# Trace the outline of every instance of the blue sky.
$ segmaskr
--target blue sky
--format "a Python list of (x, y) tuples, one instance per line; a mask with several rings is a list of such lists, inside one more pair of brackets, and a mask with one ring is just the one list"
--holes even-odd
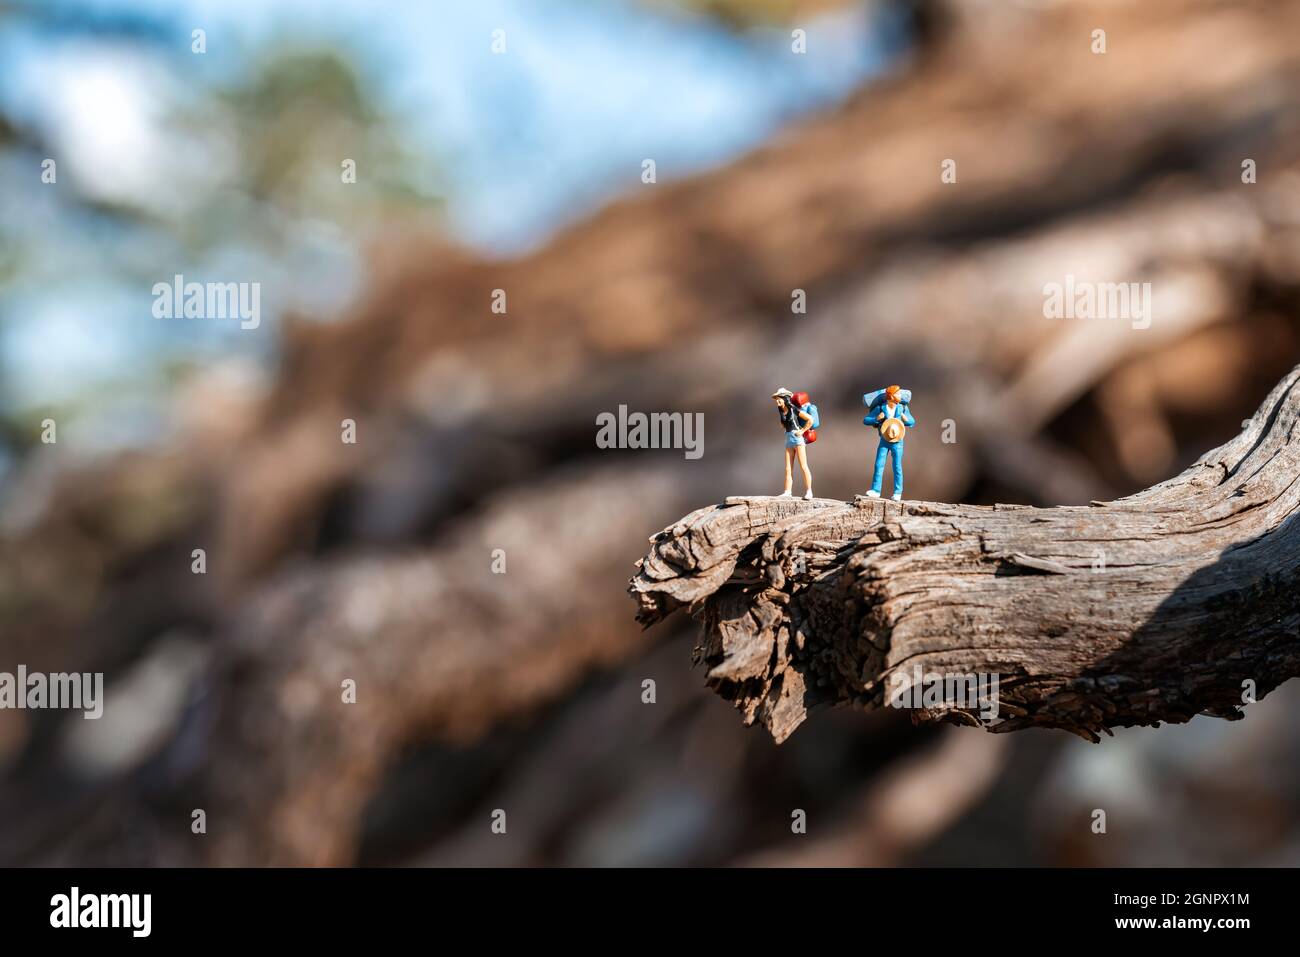
[[(855, 9), (800, 25), (808, 32), (808, 54), (792, 54), (788, 29), (738, 36), (710, 20), (623, 0), (496, 0), (357, 3), (353, 0), (129, 0), (69, 3), (47, 0), (46, 7), (77, 9), (107, 24), (155, 17), (176, 54), (171, 63), (206, 84), (240, 69), (247, 56), (275, 37), (307, 45), (323, 39), (350, 51), (373, 87), (420, 141), (446, 165), (452, 229), (466, 242), (507, 250), (537, 243), (557, 227), (636, 182), (642, 158), (656, 158), (662, 178), (680, 176), (726, 159), (760, 141), (787, 118), (843, 96), (883, 61), (880, 35), (863, 11)], [(67, 93), (69, 70), (103, 68), (80, 53), (61, 55), (48, 36), (18, 35), (1, 40), (8, 101), (38, 122), (63, 108), (49, 101)], [(189, 54), (189, 33), (196, 26), (207, 31), (208, 53), (202, 60)], [(493, 30), (505, 30), (506, 54), (491, 53)]]
[[(791, 118), (837, 101), (884, 63), (887, 31), (859, 7), (806, 23), (808, 54), (792, 54), (789, 28), (739, 36), (710, 20), (631, 0), (486, 0), (358, 3), (354, 0), (45, 0), (41, 7), (103, 28), (77, 40), (12, 21), (0, 30), (0, 95), (8, 112), (33, 125), (70, 164), (93, 194), (150, 208), (184, 200), (184, 147), (163, 135), (160, 120), (168, 104), (238, 75), (271, 44), (338, 47), (350, 56), (369, 88), (425, 158), (447, 205), (447, 229), (460, 242), (505, 256), (527, 250), (608, 200), (639, 186), (642, 159), (654, 158), (661, 183), (725, 161), (761, 142)], [(55, 380), (72, 386), (144, 376), (178, 344), (211, 353), (213, 340), (153, 332), (132, 313), (139, 301), (133, 290), (115, 289), (110, 248), (99, 276), (21, 277), (0, 293), (0, 358), (6, 362), (10, 391), (56, 397)], [(11, 215), (38, 218), (50, 212), (38, 197), (20, 197), (4, 206)], [(190, 53), (190, 33), (196, 26), (207, 31), (207, 54)], [(505, 31), (506, 54), (491, 52), (494, 30)], [(215, 343), (215, 348), (248, 348), (242, 339)], [(271, 311), (297, 304), (271, 295)], [(144, 44), (117, 38), (143, 32)]]

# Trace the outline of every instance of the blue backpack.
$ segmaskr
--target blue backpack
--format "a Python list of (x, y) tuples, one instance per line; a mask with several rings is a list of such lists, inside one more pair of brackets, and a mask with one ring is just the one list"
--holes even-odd
[[(865, 406), (872, 410), (878, 411), (878, 407), (885, 405), (886, 394), (886, 390), (883, 389), (864, 394), (863, 398)], [(910, 405), (912, 397), (912, 391), (909, 389), (900, 389), (898, 395), (898, 400), (901, 405)]]
[(810, 428), (815, 429), (821, 428), (818, 406), (810, 402), (800, 407), (801, 411), (811, 416), (812, 420)]
[[(876, 416), (883, 408), (886, 402), (886, 390), (882, 389), (870, 393), (864, 394), (863, 399), (869, 410), (867, 415), (863, 419), (863, 424), (872, 427), (877, 426)], [(912, 396), (911, 389), (899, 389), (898, 398), (900, 408), (905, 409), (909, 406)]]

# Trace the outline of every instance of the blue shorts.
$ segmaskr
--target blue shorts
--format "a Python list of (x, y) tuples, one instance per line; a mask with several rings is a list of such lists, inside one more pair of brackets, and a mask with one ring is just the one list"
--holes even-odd
[(803, 435), (795, 432), (786, 432), (785, 448), (794, 448), (806, 445), (806, 441)]

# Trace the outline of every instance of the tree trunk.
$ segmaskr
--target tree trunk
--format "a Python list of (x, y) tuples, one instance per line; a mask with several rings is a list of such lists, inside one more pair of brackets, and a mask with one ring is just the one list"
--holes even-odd
[(1094, 741), (1109, 727), (1188, 721), (1196, 713), (1239, 719), (1242, 707), (1300, 672), (1300, 437), (1300, 372), (1297, 367), (1277, 386), (1241, 434), (1176, 477), (1128, 498), (1078, 507), (974, 506), (858, 498), (852, 503), (738, 497), (693, 513), (657, 535), (630, 586), (647, 626), (685, 605), (705, 624), (696, 657), (707, 665), (709, 685), (781, 741), (791, 735), (815, 704), (851, 704), (874, 708), (907, 701), (894, 693), (929, 676), (999, 675), (998, 716), (965, 698), (917, 709), (917, 720), (948, 720), (1006, 731), (1035, 726), (1060, 727)]

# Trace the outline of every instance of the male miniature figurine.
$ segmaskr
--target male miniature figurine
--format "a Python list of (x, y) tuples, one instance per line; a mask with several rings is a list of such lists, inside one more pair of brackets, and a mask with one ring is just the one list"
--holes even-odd
[(863, 421), (865, 425), (877, 428), (881, 437), (877, 449), (871, 490), (866, 493), (869, 497), (878, 498), (882, 487), (886, 459), (892, 457), (893, 469), (893, 501), (902, 501), (903, 473), (902, 465), (905, 431), (916, 424), (908, 406), (911, 399), (911, 392), (892, 384), (885, 389), (863, 394), (864, 403), (869, 410)]

